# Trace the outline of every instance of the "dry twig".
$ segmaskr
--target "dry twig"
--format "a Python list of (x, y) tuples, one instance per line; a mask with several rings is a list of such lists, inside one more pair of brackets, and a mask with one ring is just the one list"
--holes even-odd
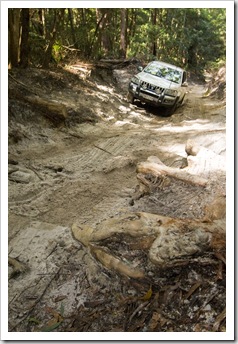
[(10, 330), (10, 332), (12, 332), (32, 313), (39, 302), (41, 301), (47, 290), (55, 278), (59, 273), (61, 269), (61, 267), (60, 267), (47, 284), (40, 297), (36, 300), (34, 304), (31, 308), (19, 322), (13, 326)]
[(226, 308), (223, 309), (223, 310), (217, 317), (214, 324), (213, 325), (213, 331), (216, 332), (219, 330), (219, 327), (221, 323), (226, 317)]

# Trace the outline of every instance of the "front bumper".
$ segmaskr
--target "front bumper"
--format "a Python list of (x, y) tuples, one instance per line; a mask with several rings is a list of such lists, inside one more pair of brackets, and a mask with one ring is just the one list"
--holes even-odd
[(160, 106), (168, 107), (172, 107), (176, 102), (176, 97), (174, 96), (166, 95), (164, 89), (161, 89), (161, 91), (159, 94), (151, 90), (145, 89), (140, 86), (140, 84), (136, 84), (132, 82), (130, 82), (128, 91), (132, 94), (134, 98), (138, 99), (143, 102), (159, 107)]

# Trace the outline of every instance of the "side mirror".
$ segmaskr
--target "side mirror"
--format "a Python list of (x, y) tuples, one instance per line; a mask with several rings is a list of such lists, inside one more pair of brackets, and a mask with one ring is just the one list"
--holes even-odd
[(138, 66), (137, 69), (140, 73), (141, 72), (143, 71), (143, 67), (142, 66)]

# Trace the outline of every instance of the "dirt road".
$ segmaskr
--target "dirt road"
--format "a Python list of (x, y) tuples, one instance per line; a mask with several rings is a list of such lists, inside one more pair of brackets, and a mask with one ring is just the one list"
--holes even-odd
[[(26, 266), (26, 272), (12, 277), (13, 270), (9, 267), (9, 331), (128, 331), (125, 322), (130, 319), (129, 331), (191, 331), (209, 330), (224, 306), (225, 298), (223, 281), (225, 274), (217, 282), (217, 298), (212, 305), (200, 296), (200, 307), (208, 307), (199, 319), (195, 309), (191, 308), (190, 322), (174, 322), (176, 309), (168, 309), (156, 320), (155, 311), (150, 311), (150, 321), (146, 317), (148, 310), (142, 317), (143, 326), (134, 321), (133, 307), (138, 307), (130, 301), (143, 296), (149, 288), (148, 282), (141, 284), (121, 279), (119, 275), (103, 267), (82, 244), (74, 239), (71, 232), (72, 224), (95, 226), (108, 219), (139, 211), (179, 218), (200, 218), (204, 216), (204, 207), (214, 199), (214, 195), (225, 193), (225, 177), (223, 173), (218, 186), (215, 174), (206, 191), (194, 186), (186, 186), (179, 182), (172, 191), (157, 197), (149, 195), (134, 201), (133, 196), (137, 190), (136, 165), (151, 156), (157, 156), (167, 166), (182, 168), (186, 159), (185, 144), (189, 139), (225, 158), (226, 152), (226, 122), (225, 104), (221, 101), (203, 97), (205, 86), (189, 83), (186, 103), (170, 117), (163, 117), (152, 109), (126, 103), (124, 84), (113, 85), (107, 80), (89, 79), (78, 84), (75, 78), (65, 86), (63, 77), (52, 73), (48, 79), (51, 96), (88, 114), (97, 113), (98, 123), (87, 122), (54, 127), (27, 107), (23, 108), (21, 103), (10, 104), (9, 139), (9, 256), (16, 258)], [(181, 286), (180, 293), (187, 292), (206, 272), (200, 267), (200, 272), (193, 269), (183, 279), (189, 281), (189, 286)], [(167, 285), (175, 283), (177, 274), (175, 269), (168, 280), (168, 273), (161, 277), (160, 289), (163, 295)], [(40, 87), (43, 77), (36, 73), (29, 81)], [(217, 274), (219, 264), (209, 270), (212, 276)], [(211, 286), (208, 281), (203, 289), (215, 288), (214, 279)], [(189, 300), (184, 306), (183, 313), (191, 305)], [(27, 76), (20, 78), (23, 83), (27, 80)], [(53, 77), (57, 79), (57, 85), (52, 83)], [(165, 310), (169, 303), (169, 299), (165, 303)], [(47, 94), (47, 88), (41, 90)], [(111, 317), (111, 308), (115, 311)]]

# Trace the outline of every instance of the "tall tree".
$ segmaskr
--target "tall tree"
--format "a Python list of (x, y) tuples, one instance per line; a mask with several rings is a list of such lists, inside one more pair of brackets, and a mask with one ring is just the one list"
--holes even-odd
[(156, 31), (157, 17), (157, 8), (153, 8), (155, 9), (152, 9), (151, 14), (151, 21), (154, 34), (152, 40), (152, 47), (151, 51), (153, 56), (157, 56), (157, 35), (156, 33), (157, 29)]
[(74, 21), (73, 12), (71, 8), (68, 8), (68, 18), (70, 23), (71, 33), (72, 38), (73, 42), (73, 46), (76, 48), (78, 48), (76, 38), (75, 32)]
[(9, 9), (9, 62), (14, 66), (20, 65), (27, 66), (28, 57), (31, 62), (48, 67), (52, 57), (58, 60), (65, 56), (65, 46), (74, 45), (78, 50), (74, 52), (85, 58), (91, 58), (96, 59), (102, 56), (127, 57), (135, 56), (143, 60), (149, 60), (153, 57), (189, 68), (200, 70), (209, 63), (215, 61), (221, 57), (225, 58), (226, 16), (225, 9), (201, 8), (131, 8), (127, 9), (113, 8), (73, 8), (67, 9), (67, 16), (64, 15), (66, 11), (58, 8), (30, 9), (30, 27), (28, 9), (14, 9)]
[(49, 19), (51, 19), (51, 26), (49, 30), (47, 30), (46, 34), (47, 44), (45, 52), (43, 64), (43, 68), (48, 68), (49, 66), (50, 61), (52, 57), (52, 50), (55, 40), (56, 40), (57, 30), (59, 26), (59, 24), (62, 19), (64, 15), (64, 9), (60, 9), (52, 8), (54, 9), (49, 9), (49, 13), (53, 14), (51, 15)]
[(12, 67), (16, 67), (18, 66), (19, 58), (19, 50), (20, 30), (20, 19), (21, 9), (15, 8), (11, 9), (8, 9), (8, 37), (9, 35), (8, 49), (9, 63)]
[(93, 36), (90, 43), (89, 48), (87, 51), (87, 55), (88, 57), (91, 56), (96, 38), (97, 38), (98, 43), (98, 47), (99, 53), (101, 52), (102, 32), (104, 25), (104, 21), (107, 14), (107, 12), (97, 9), (96, 10), (96, 21), (97, 21)]
[(101, 9), (96, 9), (96, 10), (98, 25), (99, 30), (98, 31), (99, 44), (100, 44), (102, 51), (103, 54), (108, 54), (110, 51), (111, 46), (109, 34), (109, 27), (108, 22), (109, 24), (109, 19), (110, 9), (103, 9), (99, 8)]
[(46, 32), (45, 23), (45, 9), (40, 9), (38, 10), (38, 14), (39, 22), (38, 20), (39, 26), (39, 31), (41, 36), (44, 37), (45, 37)]
[(121, 11), (121, 22), (120, 39), (120, 53), (121, 57), (126, 58), (127, 42), (127, 38), (126, 34), (127, 30), (127, 10), (126, 8), (122, 8)]
[(20, 54), (20, 63), (21, 67), (25, 68), (28, 66), (29, 46), (28, 41), (29, 43), (29, 8), (23, 8), (21, 12), (21, 27), (22, 25), (21, 34)]

